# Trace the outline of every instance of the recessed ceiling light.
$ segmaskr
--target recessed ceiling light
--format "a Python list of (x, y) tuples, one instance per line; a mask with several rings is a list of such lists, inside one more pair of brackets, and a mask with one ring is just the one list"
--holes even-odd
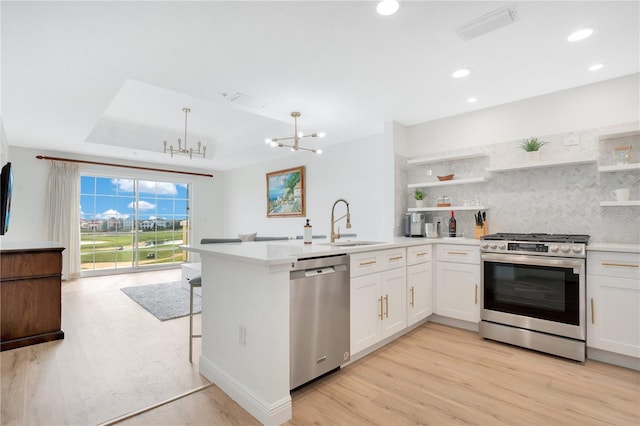
[(602, 63), (598, 63), (598, 64), (591, 65), (588, 69), (590, 71), (595, 71), (600, 69), (603, 68), (603, 64)]
[(593, 28), (585, 28), (578, 30), (568, 36), (567, 40), (570, 42), (574, 42), (579, 41), (585, 39), (593, 34), (594, 31)]
[(478, 99), (475, 97), (471, 97), (467, 99), (468, 104), (469, 103), (473, 103), (477, 101)]
[(391, 15), (397, 12), (400, 6), (398, 0), (384, 0), (379, 2), (376, 8), (377, 12), (381, 15), (386, 16)]
[(470, 74), (470, 69), (466, 68), (462, 68), (457, 70), (452, 73), (452, 77), (457, 78), (461, 78), (466, 76)]

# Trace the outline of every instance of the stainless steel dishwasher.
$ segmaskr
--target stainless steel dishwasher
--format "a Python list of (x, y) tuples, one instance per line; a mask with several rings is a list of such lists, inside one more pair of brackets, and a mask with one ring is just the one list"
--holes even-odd
[(349, 255), (344, 255), (302, 259), (293, 263), (290, 273), (290, 389), (296, 388), (326, 373), (338, 368), (350, 359), (350, 300)]

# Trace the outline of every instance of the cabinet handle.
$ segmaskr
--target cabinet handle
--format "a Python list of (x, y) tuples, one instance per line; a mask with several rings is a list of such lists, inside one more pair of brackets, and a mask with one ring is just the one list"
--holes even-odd
[(428, 252), (420, 252), (415, 254), (417, 255), (415, 256), (423, 256), (428, 254)]
[(448, 251), (447, 254), (452, 255), (463, 255), (465, 256), (469, 254), (466, 252), (456, 252)]
[(385, 297), (386, 308), (385, 317), (388, 318), (389, 309), (388, 294), (386, 294)]
[(414, 286), (412, 286), (410, 290), (411, 292), (411, 299), (410, 306), (413, 307), (414, 307), (414, 295), (415, 289), (414, 291)]
[(638, 264), (617, 263), (606, 262), (602, 262), (603, 267), (604, 266), (623, 267), (629, 267), (636, 268), (640, 267), (640, 265)]
[(594, 303), (594, 299), (592, 298), (590, 299), (591, 309), (591, 323), (594, 324), (595, 324), (595, 320)]
[(476, 283), (475, 288), (475, 304), (478, 304), (478, 286)]
[(395, 256), (397, 257), (393, 257), (389, 258), (389, 262), (390, 261), (400, 260), (403, 259), (403, 256)]
[(361, 266), (365, 266), (373, 264), (377, 263), (376, 262), (376, 260), (372, 260), (374, 261), (362, 262), (360, 262), (359, 265)]
[(382, 321), (383, 317), (383, 300), (382, 295), (379, 299), (380, 307), (380, 312), (379, 317)]

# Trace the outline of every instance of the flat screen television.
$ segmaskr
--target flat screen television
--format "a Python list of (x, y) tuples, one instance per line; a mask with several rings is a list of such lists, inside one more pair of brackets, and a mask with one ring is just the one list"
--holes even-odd
[(0, 235), (4, 235), (9, 229), (12, 190), (13, 182), (13, 176), (11, 164), (9, 161), (5, 166), (2, 167), (0, 179)]

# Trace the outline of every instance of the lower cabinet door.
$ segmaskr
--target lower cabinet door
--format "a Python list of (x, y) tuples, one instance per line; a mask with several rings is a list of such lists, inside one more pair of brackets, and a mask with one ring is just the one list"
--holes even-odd
[(443, 316), (476, 323), (480, 322), (480, 266), (476, 264), (471, 264), (447, 262), (436, 262), (436, 314)]
[(432, 271), (431, 262), (427, 262), (407, 267), (407, 326), (410, 326), (432, 314)]
[(351, 309), (350, 316), (350, 327), (351, 355), (355, 354), (379, 341), (381, 336), (382, 324), (381, 318), (383, 314), (380, 296), (381, 274), (376, 273), (372, 274), (351, 278), (350, 285), (350, 305)]
[(383, 307), (382, 330), (382, 338), (385, 338), (407, 327), (406, 314), (406, 268), (403, 267), (381, 273), (381, 295)]
[(588, 313), (587, 320), (587, 346), (633, 357), (640, 358), (640, 285), (638, 280), (626, 278), (592, 275), (588, 275), (587, 280)]

